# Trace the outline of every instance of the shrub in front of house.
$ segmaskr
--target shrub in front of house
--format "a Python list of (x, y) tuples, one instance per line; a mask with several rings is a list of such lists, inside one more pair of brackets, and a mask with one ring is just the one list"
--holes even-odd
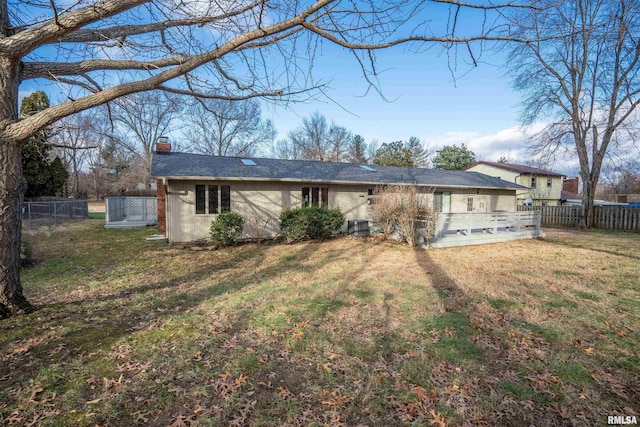
[(235, 245), (242, 235), (244, 224), (244, 219), (240, 214), (233, 212), (226, 212), (218, 215), (214, 221), (213, 219), (210, 229), (210, 235), (213, 243), (219, 246), (226, 246)]
[(429, 238), (434, 234), (437, 214), (433, 208), (433, 192), (421, 193), (415, 186), (403, 185), (389, 185), (378, 187), (374, 193), (374, 202), (371, 207), (372, 219), (374, 224), (382, 229), (386, 238), (397, 236), (402, 241), (406, 241), (410, 246), (420, 244), (421, 236), (424, 240), (425, 244), (429, 245)]
[(293, 209), (287, 209), (283, 211), (280, 217), (280, 227), (288, 242), (298, 241), (308, 239), (329, 239), (339, 231), (343, 225), (345, 221), (344, 215), (339, 208), (330, 208), (318, 206), (312, 206)]

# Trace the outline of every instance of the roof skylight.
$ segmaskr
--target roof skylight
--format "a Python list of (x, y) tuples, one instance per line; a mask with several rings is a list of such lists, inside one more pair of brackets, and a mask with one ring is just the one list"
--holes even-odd
[(374, 172), (378, 171), (374, 168), (366, 165), (359, 165), (359, 167), (363, 169), (369, 171)]
[(243, 164), (244, 165), (251, 166), (255, 166), (256, 164), (254, 160), (250, 159), (242, 158), (241, 161)]

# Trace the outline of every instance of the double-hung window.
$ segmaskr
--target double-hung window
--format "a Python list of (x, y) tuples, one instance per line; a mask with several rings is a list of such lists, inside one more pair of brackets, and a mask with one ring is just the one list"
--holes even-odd
[(319, 206), (328, 207), (328, 187), (302, 187), (302, 203), (303, 207), (312, 206)]
[(196, 201), (195, 205), (196, 209), (196, 214), (216, 214), (222, 212), (229, 212), (231, 199), (230, 194), (230, 185), (205, 185), (199, 184), (195, 186), (195, 193)]

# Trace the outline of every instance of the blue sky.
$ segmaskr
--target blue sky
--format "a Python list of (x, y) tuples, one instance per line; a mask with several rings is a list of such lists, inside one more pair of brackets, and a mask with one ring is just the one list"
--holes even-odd
[[(402, 140), (415, 136), (435, 150), (445, 145), (465, 143), (482, 160), (494, 161), (505, 154), (512, 162), (526, 161), (530, 156), (525, 152), (526, 140), (519, 127), (519, 96), (510, 88), (510, 81), (502, 66), (504, 58), (496, 52), (485, 52), (482, 62), (476, 67), (460, 64), (454, 78), (448, 68), (446, 54), (437, 47), (425, 53), (415, 54), (399, 48), (378, 52), (378, 69), (383, 70), (379, 78), (380, 87), (386, 100), (373, 90), (367, 91), (367, 84), (355, 60), (342, 49), (332, 47), (323, 49), (323, 55), (315, 60), (314, 76), (327, 83), (326, 93), (331, 99), (321, 96), (311, 101), (283, 106), (263, 105), (263, 117), (272, 120), (278, 132), (277, 139), (284, 138), (289, 131), (299, 126), (303, 118), (316, 111), (325, 115), (327, 119), (350, 129), (353, 133), (362, 135), (368, 143), (376, 139), (380, 143)], [(53, 100), (60, 96), (57, 86), (44, 82), (27, 82), (20, 88), (22, 97), (34, 90), (44, 90)], [(567, 173), (575, 173), (572, 165), (556, 165)], [(466, 61), (467, 57), (461, 57), (461, 62)]]
[[(510, 87), (510, 80), (502, 66), (504, 62), (503, 52), (498, 50), (484, 52), (477, 67), (470, 67), (466, 48), (461, 49), (457, 58), (458, 66), (453, 76), (447, 65), (447, 54), (438, 45), (416, 54), (403, 46), (377, 52), (380, 87), (387, 101), (372, 89), (365, 97), (367, 86), (357, 63), (347, 51), (325, 42), (320, 50), (321, 55), (314, 60), (314, 77), (328, 83), (327, 94), (331, 99), (320, 96), (313, 101), (291, 104), (287, 107), (263, 105), (263, 117), (272, 120), (278, 132), (277, 139), (283, 138), (313, 112), (318, 111), (334, 122), (364, 137), (367, 142), (376, 140), (380, 143), (402, 140), (415, 136), (434, 150), (446, 145), (465, 143), (482, 160), (494, 161), (505, 155), (513, 162), (525, 162), (530, 156), (526, 151), (526, 138), (519, 127), (519, 97)], [(45, 90), (52, 99), (62, 99), (61, 94), (56, 85), (40, 82), (27, 82), (20, 87), (22, 97), (34, 90)], [(570, 161), (555, 168), (570, 175), (576, 173), (575, 164)], [(434, 14), (435, 25), (442, 25), (442, 21)], [(468, 30), (474, 24), (472, 20), (466, 23)]]
[(494, 161), (506, 154), (513, 162), (527, 160), (528, 154), (524, 152), (525, 138), (519, 128), (520, 97), (510, 88), (510, 81), (503, 68), (504, 58), (497, 52), (485, 52), (482, 62), (475, 68), (465, 64), (467, 57), (461, 55), (455, 81), (448, 67), (446, 54), (438, 48), (419, 54), (407, 53), (402, 47), (378, 52), (380, 75), (380, 86), (387, 101), (372, 89), (365, 97), (367, 85), (355, 61), (340, 49), (326, 49), (324, 54), (317, 62), (313, 73), (331, 81), (328, 95), (333, 98), (291, 105), (287, 108), (265, 106), (262, 114), (273, 121), (278, 131), (278, 138), (282, 138), (301, 123), (303, 117), (317, 111), (339, 124), (364, 137), (366, 141), (378, 140), (380, 143), (407, 139), (414, 135), (435, 149), (445, 145), (466, 143), (483, 160)]

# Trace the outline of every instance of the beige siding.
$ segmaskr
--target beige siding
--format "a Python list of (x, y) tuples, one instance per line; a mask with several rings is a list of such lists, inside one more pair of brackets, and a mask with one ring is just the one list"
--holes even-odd
[[(520, 206), (525, 200), (529, 198), (533, 200), (535, 205), (542, 205), (544, 203), (550, 206), (555, 206), (560, 204), (562, 185), (562, 177), (555, 176), (551, 178), (551, 188), (547, 187), (547, 176), (541, 175), (536, 175), (537, 188), (528, 190), (521, 190), (517, 192), (517, 202)], [(477, 164), (467, 170), (481, 173), (495, 177), (527, 187), (531, 187), (531, 181), (532, 175), (528, 174), (521, 174), (485, 164)]]
[[(211, 221), (216, 218), (215, 214), (195, 214), (195, 184), (231, 185), (231, 210), (240, 214), (245, 218), (245, 236), (252, 237), (274, 235), (279, 233), (279, 216), (283, 209), (301, 206), (302, 186), (324, 186), (319, 184), (277, 182), (221, 181), (190, 181), (170, 180), (166, 198), (167, 210), (167, 238), (172, 242), (185, 242), (208, 238)], [(473, 197), (474, 201), (474, 212), (489, 212), (498, 210), (515, 211), (515, 190), (509, 190), (466, 190), (446, 188), (439, 188), (435, 191), (451, 191), (451, 212), (467, 212), (467, 198)], [(329, 188), (329, 205), (341, 208), (347, 220), (363, 220), (370, 219), (370, 208), (368, 204), (368, 189), (374, 189), (372, 185), (323, 185)], [(424, 189), (426, 193), (432, 189)]]
[(240, 214), (245, 218), (245, 233), (252, 236), (257, 234), (255, 228), (259, 227), (265, 230), (265, 235), (276, 235), (279, 231), (278, 223), (280, 214), (284, 208), (300, 206), (301, 200), (301, 186), (293, 183), (260, 182), (182, 181), (170, 180), (167, 198), (167, 236), (170, 241), (177, 242), (191, 241), (208, 238), (211, 221), (215, 219), (216, 214), (195, 214), (195, 184), (206, 184), (230, 185), (231, 193), (231, 210)]
[[(451, 205), (451, 213), (462, 212), (469, 212), (468, 207), (472, 206), (472, 212), (516, 211), (516, 207), (515, 190), (486, 190), (482, 189), (478, 191), (468, 190), (459, 190), (452, 190)], [(471, 203), (468, 199), (472, 199)]]
[[(498, 177), (504, 180), (509, 182), (516, 183), (516, 179), (520, 174), (516, 172), (511, 171), (484, 164), (478, 164), (466, 170), (480, 173), (494, 177)], [(524, 183), (520, 185), (525, 185)]]

